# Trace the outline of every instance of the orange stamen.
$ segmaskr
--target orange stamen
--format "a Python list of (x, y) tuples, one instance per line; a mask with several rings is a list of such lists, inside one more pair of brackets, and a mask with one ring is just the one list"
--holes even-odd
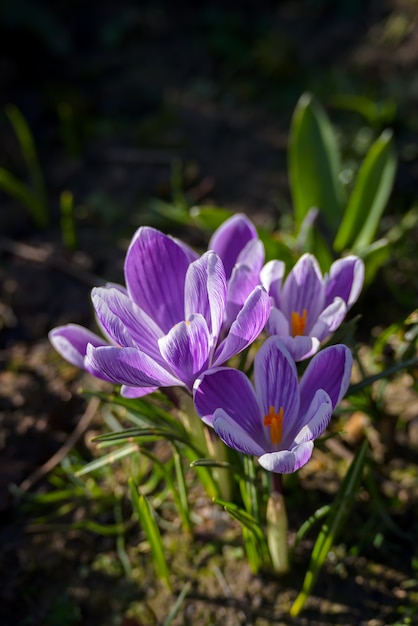
[(302, 316), (294, 310), (291, 314), (291, 320), (292, 336), (294, 337), (298, 335), (304, 335), (307, 319), (307, 309), (303, 309)]
[(270, 435), (271, 441), (273, 445), (280, 444), (282, 439), (282, 431), (283, 423), (284, 411), (283, 407), (280, 408), (279, 413), (276, 413), (274, 407), (271, 405), (269, 409), (269, 413), (264, 416), (264, 426), (270, 427)]

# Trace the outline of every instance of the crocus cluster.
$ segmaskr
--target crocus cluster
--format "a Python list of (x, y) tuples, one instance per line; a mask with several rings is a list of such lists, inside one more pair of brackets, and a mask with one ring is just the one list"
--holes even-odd
[[(294, 471), (306, 463), (311, 455), (314, 441), (326, 428), (333, 410), (347, 390), (351, 371), (351, 354), (345, 346), (332, 346), (316, 354), (321, 344), (342, 322), (349, 308), (357, 300), (363, 281), (363, 264), (357, 257), (350, 256), (335, 262), (324, 278), (313, 255), (303, 255), (284, 280), (285, 267), (281, 261), (271, 261), (264, 266), (264, 248), (251, 221), (239, 213), (226, 221), (212, 236), (207, 251), (200, 255), (184, 243), (149, 227), (139, 227), (130, 244), (124, 263), (125, 286), (112, 284), (92, 290), (92, 302), (101, 336), (75, 323), (53, 329), (49, 336), (56, 350), (68, 361), (97, 377), (121, 386), (121, 395), (132, 398), (143, 396), (161, 387), (182, 386), (193, 394), (197, 414), (232, 448), (258, 457), (261, 465), (269, 471), (284, 473)], [(244, 372), (224, 365), (233, 357), (250, 346), (263, 330), (271, 335), (259, 349), (254, 362), (254, 388)], [(295, 362), (315, 354), (299, 382)]]

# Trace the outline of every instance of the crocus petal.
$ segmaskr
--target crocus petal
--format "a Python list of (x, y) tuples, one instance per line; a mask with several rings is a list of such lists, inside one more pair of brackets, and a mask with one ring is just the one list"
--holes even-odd
[(270, 312), (270, 299), (267, 293), (262, 287), (257, 286), (249, 296), (230, 329), (227, 336), (217, 349), (213, 362), (213, 366), (220, 365), (250, 345), (257, 337), (264, 328)]
[(301, 361), (310, 357), (317, 352), (320, 346), (319, 340), (315, 337), (298, 336), (294, 337), (287, 336), (281, 336), (280, 339), (286, 347), (293, 359), (297, 362)]
[(312, 454), (314, 445), (312, 441), (308, 441), (295, 446), (292, 450), (287, 450), (265, 454), (258, 459), (258, 461), (262, 467), (269, 471), (284, 474), (295, 472), (308, 462)]
[(121, 384), (136, 387), (143, 387), (168, 386), (181, 385), (183, 382), (171, 374), (146, 354), (134, 348), (102, 347), (95, 348), (91, 345), (88, 345), (85, 361), (85, 366), (88, 371), (95, 376), (116, 384)]
[(264, 245), (260, 239), (251, 239), (244, 247), (238, 255), (235, 265), (240, 264), (246, 265), (251, 270), (255, 273), (258, 277), (263, 266), (265, 255)]
[(217, 252), (223, 262), (227, 279), (230, 277), (233, 268), (237, 260), (239, 254), (250, 240), (258, 238), (258, 235), (254, 225), (244, 214), (236, 214), (224, 222), (215, 232), (212, 236), (209, 242), (208, 249)]
[(122, 397), (127, 398), (138, 398), (152, 393), (158, 389), (158, 387), (131, 387), (123, 385), (120, 392)]
[(133, 301), (151, 317), (166, 334), (175, 323), (184, 319), (184, 285), (186, 272), (189, 265), (189, 259), (183, 249), (174, 240), (155, 229), (148, 227), (141, 227), (135, 235), (129, 247), (125, 260), (125, 279), (129, 294)]
[(106, 282), (103, 286), (104, 288), (109, 289), (111, 288), (116, 289), (123, 293), (123, 294), (128, 295), (128, 291), (125, 286), (121, 285), (117, 283), (110, 282)]
[(215, 431), (225, 444), (234, 449), (249, 455), (259, 456), (264, 454), (265, 450), (259, 445), (256, 442), (251, 435), (246, 431), (242, 425), (230, 416), (222, 409), (217, 409), (214, 414), (213, 419), (213, 426)]
[(277, 260), (271, 260), (262, 269), (260, 273), (260, 280), (262, 285), (273, 299), (275, 306), (280, 308), (280, 297), (285, 270), (285, 266), (284, 262)]
[(99, 323), (116, 344), (123, 347), (138, 347), (158, 361), (160, 354), (157, 341), (164, 334), (149, 316), (135, 305), (127, 295), (115, 288), (94, 288), (92, 292), (92, 300)]
[(257, 353), (254, 360), (254, 380), (256, 392), (262, 416), (268, 415), (271, 406), (277, 414), (282, 407), (284, 412), (283, 423), (283, 433), (282, 437), (284, 441), (291, 426), (299, 412), (299, 392), (297, 371), (294, 361), (282, 342), (278, 337), (273, 336), (266, 340)]
[(302, 315), (303, 311), (307, 310), (307, 318), (305, 334), (310, 334), (310, 330), (324, 306), (325, 296), (325, 287), (321, 272), (317, 261), (313, 255), (309, 254), (304, 254), (297, 262), (289, 274), (284, 283), (281, 294), (281, 308), (289, 320), (293, 311)]
[(191, 388), (194, 381), (205, 365), (207, 365), (211, 345), (211, 341), (206, 322), (201, 315), (193, 315), (186, 321), (180, 322), (173, 327), (168, 334), (159, 340), (159, 346), (162, 355), (170, 367), (187, 386)]
[(258, 274), (256, 273), (246, 265), (238, 264), (235, 265), (228, 283), (227, 299), (226, 318), (223, 325), (224, 330), (230, 327), (233, 322), (236, 318), (238, 314), (249, 295), (259, 283), (258, 278)]
[(68, 324), (68, 325), (57, 327), (50, 331), (48, 336), (50, 341), (53, 346), (62, 357), (69, 362), (74, 365), (81, 368), (85, 368), (84, 361), (88, 344), (98, 347), (108, 345), (102, 338), (83, 327), (75, 324)]
[(289, 324), (287, 319), (282, 312), (281, 310), (272, 305), (268, 320), (266, 326), (266, 330), (270, 335), (287, 336), (289, 335)]
[(220, 367), (208, 370), (194, 385), (194, 402), (197, 413), (206, 424), (213, 425), (213, 417), (217, 409), (221, 408), (229, 415), (231, 419), (240, 424), (251, 437), (260, 443), (263, 441), (262, 424), (259, 408), (252, 385), (247, 377), (242, 371), (225, 367)]
[(337, 297), (334, 301), (323, 310), (313, 327), (310, 331), (310, 335), (317, 337), (319, 341), (323, 341), (341, 325), (347, 313), (347, 306), (342, 298)]
[(189, 263), (191, 263), (199, 258), (199, 254), (195, 253), (197, 252), (187, 244), (181, 240), (175, 237), (173, 237), (173, 241), (182, 248), (186, 255), (189, 261)]
[(350, 351), (345, 345), (339, 344), (324, 349), (314, 356), (303, 375), (300, 384), (301, 405), (300, 409), (301, 415), (307, 412), (317, 389), (321, 389), (325, 390), (331, 400), (333, 409), (338, 404), (345, 394), (348, 388), (350, 381), (353, 359)]
[(212, 337), (217, 339), (222, 325), (225, 311), (227, 290), (226, 281), (223, 265), (221, 259), (216, 253), (209, 251), (189, 266), (186, 276), (185, 283), (185, 318), (187, 319), (194, 313), (201, 314), (206, 321), (207, 326)]
[(322, 389), (318, 389), (316, 392), (308, 409), (297, 426), (299, 431), (293, 439), (296, 444), (304, 443), (308, 441), (314, 440), (322, 434), (328, 425), (332, 414), (333, 408), (331, 400), (328, 394)]
[(350, 255), (334, 262), (331, 267), (329, 276), (326, 283), (326, 305), (330, 304), (337, 296), (341, 297), (346, 303), (348, 308), (357, 300), (362, 288), (364, 280), (364, 264), (362, 260), (354, 255)]

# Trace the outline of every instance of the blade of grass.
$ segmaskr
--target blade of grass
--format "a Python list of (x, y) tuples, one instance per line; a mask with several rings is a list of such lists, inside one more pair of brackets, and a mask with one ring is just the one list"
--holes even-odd
[(19, 142), (21, 150), (27, 166), (34, 194), (37, 199), (39, 211), (36, 216), (39, 226), (46, 227), (49, 221), (47, 206), (47, 201), (44, 180), (37, 153), (33, 136), (28, 124), (20, 111), (15, 105), (10, 104), (5, 107), (5, 112), (13, 127)]
[(294, 208), (296, 227), (300, 227), (309, 210), (315, 207), (319, 209), (328, 230), (332, 233), (336, 233), (342, 215), (344, 202), (342, 187), (339, 179), (340, 157), (335, 134), (325, 112), (319, 103), (309, 94), (303, 94), (297, 104), (292, 118), (289, 141), (289, 153), (288, 157), (290, 185)]
[(340, 251), (350, 246), (354, 251), (359, 252), (366, 246), (372, 243), (384, 209), (392, 191), (396, 168), (396, 157), (393, 145), (393, 136), (391, 131), (385, 130), (370, 148), (360, 168), (339, 229), (335, 239), (334, 246), (335, 250)]
[(319, 534), (312, 551), (311, 560), (304, 580), (302, 589), (292, 606), (290, 610), (290, 615), (294, 617), (298, 616), (313, 589), (320, 571), (326, 559), (329, 552), (343, 528), (352, 506), (361, 481), (364, 466), (366, 461), (368, 448), (368, 440), (366, 439), (358, 450), (348, 470), (326, 520)]
[(129, 485), (134, 511), (142, 527), (150, 545), (154, 564), (158, 575), (163, 582), (171, 589), (169, 571), (164, 551), (161, 535), (150, 504), (146, 497), (139, 493), (136, 485), (133, 479), (129, 479)]
[(1, 189), (24, 205), (38, 227), (43, 228), (47, 225), (43, 213), (43, 207), (38, 198), (27, 186), (6, 170), (0, 167), (0, 189)]
[(163, 626), (170, 626), (172, 622), (177, 615), (183, 603), (185, 598), (189, 591), (191, 586), (191, 582), (187, 582), (184, 586), (179, 595), (175, 603), (166, 619), (163, 624)]
[(75, 472), (75, 476), (79, 477), (92, 472), (98, 469), (100, 469), (112, 463), (138, 451), (138, 446), (135, 444), (128, 444), (128, 445), (108, 454), (105, 455), (89, 463), (79, 470)]
[(63, 191), (60, 196), (61, 229), (62, 238), (66, 247), (73, 250), (77, 247), (77, 241), (74, 218), (74, 199), (73, 194), (69, 191)]
[(187, 494), (187, 488), (181, 456), (174, 445), (174, 451), (173, 455), (178, 496), (178, 508), (185, 531), (190, 533), (192, 528), (191, 516), (190, 515), (190, 509)]
[(370, 376), (365, 378), (358, 383), (351, 385), (348, 389), (346, 396), (356, 395), (358, 391), (359, 391), (369, 386), (375, 382), (389, 377), (401, 370), (409, 367), (413, 367), (418, 365), (418, 357), (414, 357), (412, 358), (398, 363), (375, 375)]

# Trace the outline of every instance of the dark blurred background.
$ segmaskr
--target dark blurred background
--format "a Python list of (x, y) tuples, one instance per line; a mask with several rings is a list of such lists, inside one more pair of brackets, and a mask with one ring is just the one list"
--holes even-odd
[[(168, 232), (179, 231), (193, 243), (205, 245), (205, 233), (192, 232), (175, 219), (175, 204), (210, 204), (248, 213), (258, 225), (276, 229), (291, 227), (292, 211), (287, 174), (287, 147), (292, 114), (300, 95), (309, 90), (323, 104), (337, 132), (345, 181), (349, 186), (370, 144), (386, 128), (393, 128), (399, 161), (394, 190), (381, 225), (385, 234), (416, 203), (418, 184), (418, 2), (414, 0), (323, 0), (188, 2), (152, 1), (0, 0), (0, 166), (30, 186), (27, 164), (6, 110), (9, 103), (17, 106), (32, 131), (45, 183), (48, 224), (40, 228), (23, 203), (0, 191), (0, 561), (1, 581), (0, 623), (5, 626), (85, 626), (158, 624), (157, 617), (135, 621), (125, 616), (129, 603), (152, 602), (153, 583), (133, 583), (124, 573), (112, 536), (101, 537), (76, 525), (92, 519), (114, 524), (113, 515), (88, 493), (75, 502), (71, 490), (75, 485), (68, 463), (38, 472), (63, 447), (81, 420), (87, 403), (78, 390), (95, 386), (94, 380), (61, 360), (48, 343), (47, 335), (52, 326), (72, 322), (94, 327), (89, 292), (99, 280), (123, 281), (123, 258), (130, 238), (139, 224), (153, 224)], [(317, 592), (327, 599), (339, 597), (351, 612), (354, 597), (361, 623), (388, 624), (374, 617), (396, 612), (407, 591), (395, 597), (392, 589), (409, 575), (412, 542), (400, 544), (399, 535), (375, 550), (369, 536), (383, 525), (375, 512), (357, 554), (371, 554), (380, 567), (361, 560), (332, 557), (349, 569), (349, 575), (332, 572)], [(383, 329), (400, 322), (411, 312), (417, 291), (416, 250), (418, 236), (415, 228), (393, 252), (386, 275), (379, 273), (367, 290), (367, 301), (359, 303), (361, 339), (370, 345)], [(269, 609), (265, 624), (277, 619), (275, 608), (281, 583), (266, 585), (257, 578), (244, 580), (247, 571), (236, 560), (241, 576), (230, 575), (240, 588), (246, 615), (253, 600), (256, 616), (264, 592)], [(291, 514), (301, 517), (329, 500), (329, 475), (321, 468)], [(417, 519), (410, 474), (405, 473), (405, 499), (394, 504), (401, 527), (413, 534)], [(66, 189), (74, 195), (75, 246), (63, 238), (61, 195)], [(329, 603), (313, 612), (311, 624), (351, 623)], [(84, 432), (71, 452), (73, 461), (82, 465), (92, 458), (92, 446)], [(226, 599), (222, 594), (212, 623), (238, 625), (237, 607), (231, 603), (228, 622), (224, 620)], [(410, 437), (395, 459), (395, 470), (416, 453), (418, 443)], [(201, 612), (193, 614), (190, 623), (208, 619), (207, 589), (203, 589)], [(54, 503), (54, 489), (69, 490), (69, 510)], [(412, 405), (405, 382), (391, 394)], [(386, 493), (402, 494), (398, 473)], [(9, 485), (30, 485), (18, 498)], [(363, 521), (352, 524), (356, 542)], [(135, 555), (149, 569), (149, 554)], [(303, 570), (299, 572), (292, 591), (299, 590)], [(126, 520), (131, 518), (131, 505), (126, 497)], [(416, 617), (416, 597), (409, 613)], [(101, 416), (93, 427), (104, 429)]]
[[(350, 135), (365, 127), (396, 127), (402, 161), (397, 183), (404, 194), (414, 195), (417, 147), (415, 107), (418, 96), (418, 6), (413, 0), (318, 0), (270, 2), (192, 2), (146, 1), (102, 2), (17, 0), (0, 4), (0, 104), (14, 103), (21, 109), (35, 136), (51, 201), (51, 211), (57, 215), (57, 196), (66, 187), (74, 193), (80, 219), (91, 217), (105, 225), (121, 224), (121, 216), (137, 224), (150, 196), (169, 196), (171, 165), (176, 158), (183, 162), (183, 181), (192, 202), (210, 201), (275, 219), (276, 213), (289, 210), (285, 152), (291, 114), (301, 93), (311, 90)], [(10, 125), (3, 115), (0, 125), (0, 164), (17, 174), (26, 175)], [(22, 211), (8, 217), (6, 227), (17, 234), (28, 225)], [(368, 103), (375, 107), (374, 119), (366, 119)], [(365, 100), (356, 103), (351, 96)]]

